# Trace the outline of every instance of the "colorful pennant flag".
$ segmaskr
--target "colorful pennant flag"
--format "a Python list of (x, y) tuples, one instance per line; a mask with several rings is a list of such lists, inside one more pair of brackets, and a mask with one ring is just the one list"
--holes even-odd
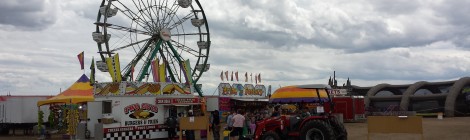
[(223, 70), (220, 75), (221, 80), (224, 81), (223, 74)]
[(166, 64), (163, 62), (159, 67), (159, 74), (160, 82), (167, 82), (166, 73)]
[(84, 68), (84, 51), (81, 52), (81, 53), (77, 55), (79, 61), (81, 66), (81, 70), (85, 69)]
[(246, 71), (245, 76), (245, 82), (248, 82), (248, 76)]
[(121, 82), (122, 80), (121, 72), (120, 70), (119, 55), (117, 54), (111, 57), (107, 58), (106, 57), (106, 62), (109, 69), (109, 72), (112, 78), (113, 82)]
[(180, 64), (184, 67), (183, 68), (185, 79), (187, 84), (192, 85), (193, 80), (192, 82), (191, 68), (189, 59), (188, 59), (184, 61)]
[(159, 61), (157, 58), (155, 61), (154, 59), (151, 63), (151, 65), (153, 80), (155, 82), (160, 82), (159, 73)]
[(172, 83), (172, 79), (171, 81), (170, 76), (168, 76), (165, 78), (166, 82), (171, 83)]
[(134, 73), (133, 75), (135, 68), (135, 64), (133, 64), (132, 63), (131, 68), (130, 81), (133, 81), (134, 77)]
[(94, 58), (92, 58), (92, 62), (90, 68), (91, 72), (90, 73), (90, 85), (94, 85), (95, 79), (95, 67)]
[(232, 82), (234, 78), (234, 74), (232, 70), (231, 75), (231, 80)]
[(239, 81), (238, 78), (238, 72), (239, 71), (235, 72), (235, 76), (237, 83)]

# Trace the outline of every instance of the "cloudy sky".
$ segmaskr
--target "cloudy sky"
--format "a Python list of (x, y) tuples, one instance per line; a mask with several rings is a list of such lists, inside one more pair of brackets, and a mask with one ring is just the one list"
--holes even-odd
[[(371, 86), (382, 83), (401, 84), (409, 84), (419, 81), (437, 81), (454, 80), (470, 75), (470, 13), (470, 0), (416, 0), (412, 1), (404, 0), (330, 0), (326, 1), (308, 0), (232, 0), (228, 1), (212, 0), (200, 0), (207, 17), (212, 41), (209, 61), (211, 68), (200, 81), (203, 85), (205, 94), (213, 94), (220, 80), (219, 76), (221, 71), (238, 71), (242, 73), (261, 73), (262, 83), (275, 87), (297, 84), (326, 83), (334, 70), (341, 85), (349, 77), (355, 86)], [(67, 88), (83, 73), (89, 75), (89, 69), (81, 70), (76, 56), (80, 51), (85, 51), (85, 68), (89, 67), (92, 57), (98, 57), (96, 44), (92, 39), (91, 34), (94, 30), (100, 0), (0, 0), (0, 96), (9, 93), (13, 95), (54, 95)], [(110, 79), (107, 73), (97, 73), (97, 80), (105, 81)], [(134, 56), (121, 56), (129, 59)]]

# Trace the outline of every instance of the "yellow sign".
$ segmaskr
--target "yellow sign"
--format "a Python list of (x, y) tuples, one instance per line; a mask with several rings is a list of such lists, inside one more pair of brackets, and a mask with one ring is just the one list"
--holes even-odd
[(421, 139), (423, 139), (423, 135), (422, 118), (421, 116), (368, 116), (367, 120), (368, 126), (368, 139), (370, 139), (370, 134), (373, 133), (406, 133), (417, 134), (421, 134)]

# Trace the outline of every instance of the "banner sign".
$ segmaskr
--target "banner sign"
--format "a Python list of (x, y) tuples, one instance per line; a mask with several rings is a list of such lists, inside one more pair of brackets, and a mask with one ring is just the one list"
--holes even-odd
[(230, 103), (230, 98), (226, 97), (220, 97), (219, 100), (219, 110), (222, 111), (230, 111), (231, 108)]
[(200, 103), (199, 98), (157, 98), (156, 100), (156, 104), (198, 104)]
[(141, 126), (134, 126), (122, 127), (108, 128), (104, 128), (104, 133), (112, 133), (119, 132), (134, 131), (145, 130), (149, 130), (163, 128), (165, 127), (161, 125), (143, 125)]
[(148, 125), (155, 125), (159, 123), (157, 118), (156, 115), (158, 112), (158, 107), (155, 105), (147, 103), (136, 103), (125, 106), (124, 105), (123, 111), (124, 115), (122, 117), (127, 119), (121, 121), (121, 125), (124, 126), (134, 126), (139, 125), (137, 126)]
[(331, 89), (329, 93), (331, 95), (346, 95), (347, 93), (347, 89)]
[(219, 95), (221, 97), (232, 97), (251, 98), (265, 98), (266, 96), (266, 89), (264, 85), (258, 85), (254, 86), (251, 84), (244, 84), (246, 85), (238, 84), (236, 83), (231, 85), (228, 83), (220, 83), (218, 87)]
[(94, 86), (94, 96), (178, 96), (176, 97), (185, 96), (192, 97), (193, 90), (192, 86), (180, 83), (153, 82), (130, 82), (127, 81), (123, 82), (119, 82), (97, 83)]

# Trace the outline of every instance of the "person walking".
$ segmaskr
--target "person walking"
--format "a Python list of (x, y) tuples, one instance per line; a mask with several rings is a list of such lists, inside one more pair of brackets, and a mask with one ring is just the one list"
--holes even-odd
[(220, 138), (220, 124), (219, 126), (220, 120), (219, 112), (220, 111), (217, 110), (213, 111), (213, 112), (211, 116), (211, 121), (213, 133), (214, 140), (219, 140)]
[(179, 137), (179, 133), (185, 134), (183, 133), (185, 133), (184, 130), (183, 131), (182, 129), (180, 133), (180, 124), (179, 126), (181, 118), (183, 117), (183, 113), (181, 112), (177, 114), (177, 118), (176, 119), (177, 125), (176, 129), (177, 137)]
[(227, 126), (228, 130), (232, 130), (233, 124), (233, 123), (232, 119), (234, 115), (235, 117), (236, 113), (237, 112), (233, 111), (232, 112), (227, 118), (226, 123), (227, 121)]
[(236, 140), (237, 135), (239, 140), (243, 138), (243, 129), (245, 122), (245, 118), (242, 114), (243, 112), (241, 110), (237, 110), (237, 114), (232, 118), (233, 124), (233, 129), (230, 135), (231, 140)]
[(167, 127), (168, 131), (167, 129), (168, 133), (168, 139), (171, 140), (176, 136), (176, 130), (175, 130), (177, 126), (177, 122), (175, 117), (171, 116), (167, 118), (166, 122), (168, 129)]

